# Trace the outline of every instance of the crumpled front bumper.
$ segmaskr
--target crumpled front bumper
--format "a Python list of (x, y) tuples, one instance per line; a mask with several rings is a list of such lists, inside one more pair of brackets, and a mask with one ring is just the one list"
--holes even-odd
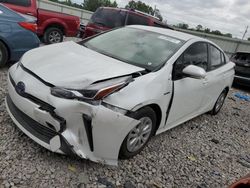
[[(8, 86), (9, 94), (6, 99), (6, 105), (10, 116), (16, 125), (29, 137), (44, 147), (54, 152), (69, 154), (75, 154), (83, 158), (89, 159), (93, 161), (100, 162), (113, 165), (117, 165), (117, 161), (121, 144), (131, 129), (132, 129), (140, 122), (127, 116), (109, 109), (101, 105), (92, 105), (81, 101), (65, 99), (55, 97), (50, 94), (50, 88), (36, 78), (24, 71), (14, 65), (9, 72), (12, 78), (8, 77)], [(18, 81), (21, 80), (25, 85), (25, 93), (20, 95), (15, 88)]]

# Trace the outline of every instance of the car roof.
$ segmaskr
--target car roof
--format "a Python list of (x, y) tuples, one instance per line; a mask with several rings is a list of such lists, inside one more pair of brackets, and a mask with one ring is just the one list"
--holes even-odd
[(187, 41), (191, 39), (197, 39), (197, 40), (209, 42), (208, 40), (202, 38), (189, 34), (173, 30), (164, 28), (149, 26), (135, 25), (131, 25), (126, 27), (130, 27), (144, 30), (149, 31), (155, 32), (161, 34), (176, 38), (180, 39), (184, 41)]
[(101, 7), (99, 8), (114, 10), (120, 11), (131, 12), (138, 15), (152, 19), (155, 21), (159, 21), (159, 18), (156, 17), (147, 13), (134, 9), (130, 8), (125, 8), (109, 7)]

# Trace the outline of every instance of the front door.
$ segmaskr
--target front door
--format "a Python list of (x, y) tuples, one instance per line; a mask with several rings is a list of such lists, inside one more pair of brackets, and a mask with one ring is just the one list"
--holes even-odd
[(205, 90), (206, 84), (206, 79), (198, 79), (192, 78), (185, 76), (182, 72), (185, 67), (189, 65), (195, 65), (200, 67), (207, 71), (208, 67), (208, 47), (207, 43), (203, 42), (198, 42), (200, 43), (195, 43), (190, 46), (180, 57), (175, 63), (173, 67), (173, 76), (174, 92), (172, 104), (170, 110), (168, 117), (166, 126), (170, 128), (187, 120), (199, 114)]

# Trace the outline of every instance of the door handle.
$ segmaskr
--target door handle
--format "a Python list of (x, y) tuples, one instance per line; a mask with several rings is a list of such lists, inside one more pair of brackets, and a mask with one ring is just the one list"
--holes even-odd
[(33, 13), (29, 12), (25, 13), (28, 15), (34, 16)]

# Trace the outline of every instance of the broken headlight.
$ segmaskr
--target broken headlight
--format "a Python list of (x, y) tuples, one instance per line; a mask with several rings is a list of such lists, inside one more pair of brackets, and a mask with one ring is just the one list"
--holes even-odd
[(51, 88), (51, 94), (57, 97), (69, 99), (96, 100), (101, 100), (104, 98), (117, 91), (124, 87), (133, 80), (131, 76), (125, 76), (127, 77), (122, 77), (104, 81), (95, 83), (82, 90), (72, 90), (56, 87)]

